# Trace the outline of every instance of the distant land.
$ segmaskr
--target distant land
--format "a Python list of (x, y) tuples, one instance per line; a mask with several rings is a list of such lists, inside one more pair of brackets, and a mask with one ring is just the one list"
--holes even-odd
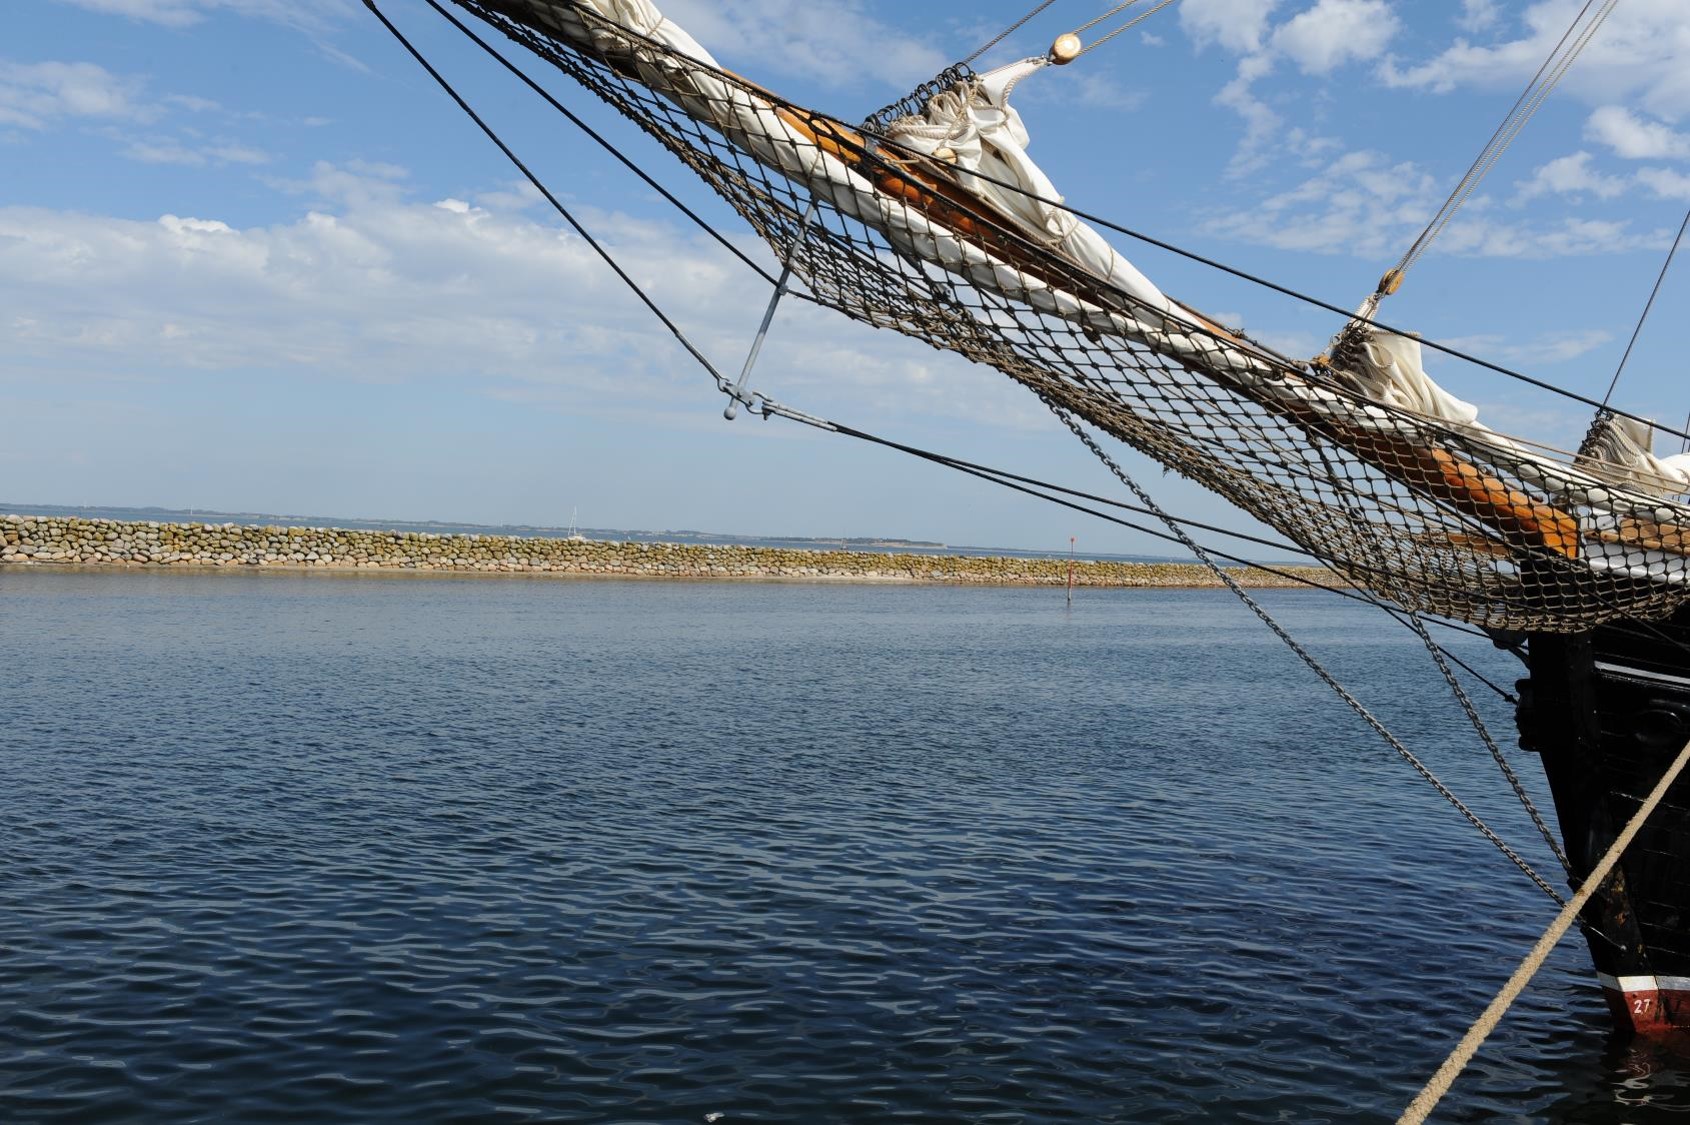
[[(498, 525), (264, 513), (154, 507), (76, 506), (0, 501), (0, 512), (127, 521), (189, 522), (408, 531), (441, 534), (509, 535), (563, 538), (572, 534), (566, 527), (502, 524)], [(756, 536), (685, 529), (645, 530), (579, 527), (574, 532), (589, 539), (631, 542), (655, 542), (825, 550), (829, 549), (990, 557), (1048, 558), (1067, 557), (1063, 550), (1038, 551), (1000, 547), (955, 546), (937, 542), (896, 538), (852, 537), (825, 538)], [(1187, 556), (1086, 553), (1081, 556), (1088, 559), (1150, 563), (1187, 563), (1195, 561)]]

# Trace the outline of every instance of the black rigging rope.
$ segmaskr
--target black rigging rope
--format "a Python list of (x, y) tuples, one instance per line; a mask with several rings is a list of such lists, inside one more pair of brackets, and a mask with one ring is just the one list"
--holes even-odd
[[(1063, 499), (1062, 494), (1120, 509), (1156, 516), (1161, 520), (1265, 546), (1307, 554), (1305, 550), (1111, 498), (1103, 497), (916, 447), (836, 422), (805, 415), (763, 398), (761, 412), (898, 451), (1167, 542), (1184, 544), (1180, 537)], [(1423, 631), (1388, 603), (1366, 591), (1323, 583), (1307, 576), (1269, 564), (1254, 561), (1210, 547), (1204, 547), (1212, 556), (1376, 608), (1417, 633)], [(1455, 663), (1507, 702), (1517, 702), (1517, 697), (1502, 688), (1446, 648), (1426, 638), (1444, 658)], [(1478, 638), (1491, 639), (1484, 631), (1446, 620), (1434, 620), (1433, 624)]]
[[(758, 395), (762, 416), (774, 414), (917, 456), (1162, 540), (1181, 543), (1186, 540), (1035, 490), (1039, 489), (1141, 513), (1289, 553), (1309, 555), (1304, 549), (1197, 521), (1177, 519), (1158, 509), (1141, 507), (924, 450), (787, 408)], [(730, 384), (684, 334), (509, 147), (380, 11), (372, 0), (364, 0), (368, 8), (569, 224), (574, 228), (637, 297), (653, 313), (726, 392)], [(1324, 584), (1303, 575), (1212, 549), (1213, 556), (1260, 570), (1294, 582), (1379, 608), (1406, 626), (1412, 626), (1387, 603), (1372, 593)], [(427, 0), (430, 5), (603, 146), (608, 143), (433, 0)], [(1503, 698), (1512, 702), (1513, 696), (1441, 646), (1437, 649)], [(736, 249), (702, 218), (687, 210), (689, 217), (730, 250)], [(617, 152), (617, 158), (658, 191), (664, 190), (629, 159)], [(1452, 622), (1440, 621), (1446, 628), (1482, 637), (1484, 633)], [(773, 279), (741, 254), (741, 258), (773, 284)], [(666, 191), (664, 196), (685, 209)]]
[(635, 294), (647, 308), (716, 381), (719, 388), (726, 391), (732, 386), (685, 334), (623, 269), (606, 250), (451, 85), (380, 10), (374, 0), (364, 0), (365, 5), (407, 51), (558, 212), (580, 236)]
[[(711, 237), (772, 285), (776, 284), (776, 278), (645, 171), (483, 38), (435, 0), (426, 0), (433, 9), (551, 106)], [(795, 295), (809, 299), (807, 293)]]
[[(1062, 200), (1049, 198), (979, 170), (970, 170), (970, 176), (1117, 233), (1345, 318), (1394, 335), (1414, 336), (1426, 347), (1498, 374), (1600, 410), (1603, 404), (1586, 396), (1533, 377), (1369, 317), (1360, 317), (1354, 311), (1236, 268), (1072, 206)], [(1667, 427), (1640, 415), (1610, 408), (1611, 414), (1629, 418), (1690, 443), (1690, 420), (1682, 430)], [(923, 161), (928, 155), (877, 133), (873, 139), (874, 144)], [(723, 68), (691, 59), (688, 63), (736, 85), (745, 80)], [(664, 44), (625, 27), (619, 34), (645, 43), (662, 52), (670, 51)], [(772, 105), (801, 110), (796, 104), (760, 87), (757, 93)], [(365, 0), (366, 6), (376, 11), (372, 0)]]
[(1690, 227), (1690, 211), (1688, 209), (1666, 258), (1602, 401), (1600, 409), (1605, 409), (1618, 384), (1624, 369), (1675, 257), (1685, 233), (1686, 227)]
[(1475, 828), (1549, 896), (1559, 904), (1564, 903), (1562, 896), (1453, 792), (1393, 733), (1241, 586), (1216, 563), (1205, 550), (1181, 530), (1177, 522), (1165, 514), (1143, 488), (1102, 449), (1068, 411), (1053, 400), (1040, 394), (1041, 398), (1052, 411), (1133, 494), (1142, 503), (1154, 510), (1173, 534), (1218, 578), (1352, 710)]
[[(1560, 81), (1600, 28), (1619, 0), (1602, 0), (1602, 7), (1588, 26), (1579, 30), (1597, 0), (1586, 0), (1585, 4), (1438, 212), (1381, 283), (1380, 297), (1394, 291), (1394, 286), (1387, 290), (1386, 285), (1394, 275), (1397, 284), (1441, 233)], [(1561, 57), (1569, 39), (1574, 39), (1572, 47)]]
[[(1253, 274), (1072, 206), (1060, 200), (1045, 197), (1014, 183), (996, 178), (982, 171), (970, 170), (970, 177), (992, 184), (1036, 202), (1060, 209), (1080, 219), (1261, 287), (1390, 334), (1415, 337), (1422, 346), (1504, 376), (1594, 408), (1643, 423), (1662, 433), (1690, 441), (1690, 420), (1684, 429), (1674, 429), (1637, 414), (1605, 407), (1602, 402), (1511, 369), (1401, 328), (1397, 328), (1370, 317), (1358, 316), (1354, 311)], [(925, 154), (887, 138), (875, 138), (878, 145), (917, 158), (924, 158)]]
[[(1202, 547), (1183, 530), (1181, 522), (1164, 511), (1084, 430), (1061, 406), (1040, 394), (1053, 412), (1170, 532), (1166, 537), (1181, 543), (1223, 583), (1333, 691), (1483, 835), (1555, 902), (1563, 902), (1558, 892), (1448, 788), (1399, 739), (1281, 626), (1215, 559), (1243, 560)], [(364, 0), (366, 6), (431, 76), (586, 241), (714, 379), (723, 392), (731, 391), (728, 382), (678, 327), (575, 218), (379, 9), (374, 0)], [(896, 444), (791, 410), (758, 396), (764, 418), (772, 413), (887, 445)], [(1017, 490), (1040, 495), (1028, 486), (992, 476), (988, 471), (969, 468), (969, 472)], [(1044, 499), (1085, 512), (1084, 507), (1052, 495)], [(1436, 656), (1441, 650), (1415, 621), (1418, 631)], [(1092, 512), (1108, 521), (1134, 526), (1120, 518)], [(1454, 675), (1445, 668), (1445, 673), (1453, 683)]]

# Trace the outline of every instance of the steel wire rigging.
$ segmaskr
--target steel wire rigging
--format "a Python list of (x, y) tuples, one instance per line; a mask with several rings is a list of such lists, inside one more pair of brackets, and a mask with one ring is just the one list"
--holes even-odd
[[(1563, 901), (1555, 889), (1433, 774), (1412, 752), (1338, 681), (1215, 561), (1216, 553), (1197, 544), (1184, 529), (1183, 523), (1164, 511), (1082, 428), (1066, 405), (1051, 395), (1039, 394), (1048, 407), (1139, 500), (1141, 508), (1159, 518), (1172, 538), (1183, 545), (1256, 614), (1308, 667), (1503, 854), (1554, 901)], [(561, 203), (376, 6), (375, 0), (363, 1), (397, 40), (586, 241), (707, 372), (723, 392), (737, 397), (742, 393), (729, 382), (613, 258), (605, 247), (593, 239)], [(835, 432), (848, 433), (847, 428), (781, 405), (758, 394), (746, 402), (761, 417), (784, 417)], [(1413, 626), (1436, 658), (1442, 651), (1415, 618)], [(988, 469), (978, 474), (1026, 492), (1030, 489)], [(1457, 683), (1458, 697), (1488, 741), (1482, 722)], [(1528, 798), (1523, 798), (1536, 823), (1543, 826)], [(1453, 683), (1453, 672), (1439, 659), (1439, 667)], [(894, 444), (859, 432), (861, 436), (887, 444)], [(1074, 504), (1056, 497), (1046, 497), (1060, 503)], [(1513, 779), (1518, 794), (1525, 796)]]

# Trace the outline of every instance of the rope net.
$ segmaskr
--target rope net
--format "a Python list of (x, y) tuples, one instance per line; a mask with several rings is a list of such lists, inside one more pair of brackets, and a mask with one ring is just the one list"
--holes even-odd
[[(1478, 427), (1454, 426), (1370, 399), (1337, 367), (1290, 360), (1177, 304), (1154, 306), (1057, 251), (1048, 240), (973, 196), (947, 162), (903, 149), (888, 139), (890, 121), (917, 108), (915, 97), (881, 112), (860, 128), (801, 107), (565, 0), (452, 0), (564, 72), (655, 138), (729, 203), (791, 268), (811, 299), (864, 323), (893, 330), (991, 367), (1178, 474), (1205, 486), (1300, 545), (1348, 580), (1404, 608), (1504, 630), (1576, 632), (1612, 619), (1666, 617), (1690, 595), (1690, 508), (1628, 487), (1600, 465), (1555, 460)], [(965, 69), (945, 80), (970, 82)]]

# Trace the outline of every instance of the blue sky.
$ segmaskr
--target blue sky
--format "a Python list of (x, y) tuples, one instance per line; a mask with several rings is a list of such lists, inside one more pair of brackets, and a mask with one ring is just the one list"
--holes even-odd
[[(0, 500), (170, 506), (483, 522), (582, 524), (791, 535), (886, 535), (978, 544), (1162, 552), (1144, 539), (879, 450), (776, 422), (725, 422), (708, 381), (353, 0), (18, 0), (0, 54)], [(1184, 0), (1069, 69), (1042, 71), (1016, 91), (1038, 158), (1074, 205), (1346, 306), (1357, 304), (1435, 210), (1580, 6), (1579, 0)], [(1627, 0), (1382, 317), (1588, 395), (1601, 396), (1690, 198), (1690, 6), (1679, 0)], [(887, 436), (1103, 492), (1111, 481), (1036, 402), (997, 374), (817, 310), (785, 305), (753, 383), (784, 402)], [(383, 5), (726, 370), (738, 369), (767, 289), (414, 0)], [(674, 0), (661, 6), (737, 71), (852, 121), (974, 49), (1027, 5)], [(1117, 244), (1166, 291), (1296, 355), (1314, 355), (1337, 325), (1331, 316), (1125, 240)], [(1690, 409), (1679, 337), (1690, 307), (1690, 273), (1670, 276), (1615, 401), (1677, 424)], [(1589, 419), (1582, 408), (1435, 357), (1430, 369), (1500, 430), (1573, 444)], [(537, 63), (531, 72), (749, 247), (750, 237), (665, 154)], [(1029, 55), (1110, 5), (1060, 0), (987, 61)], [(1128, 458), (1172, 508), (1245, 527), (1221, 502)]]

